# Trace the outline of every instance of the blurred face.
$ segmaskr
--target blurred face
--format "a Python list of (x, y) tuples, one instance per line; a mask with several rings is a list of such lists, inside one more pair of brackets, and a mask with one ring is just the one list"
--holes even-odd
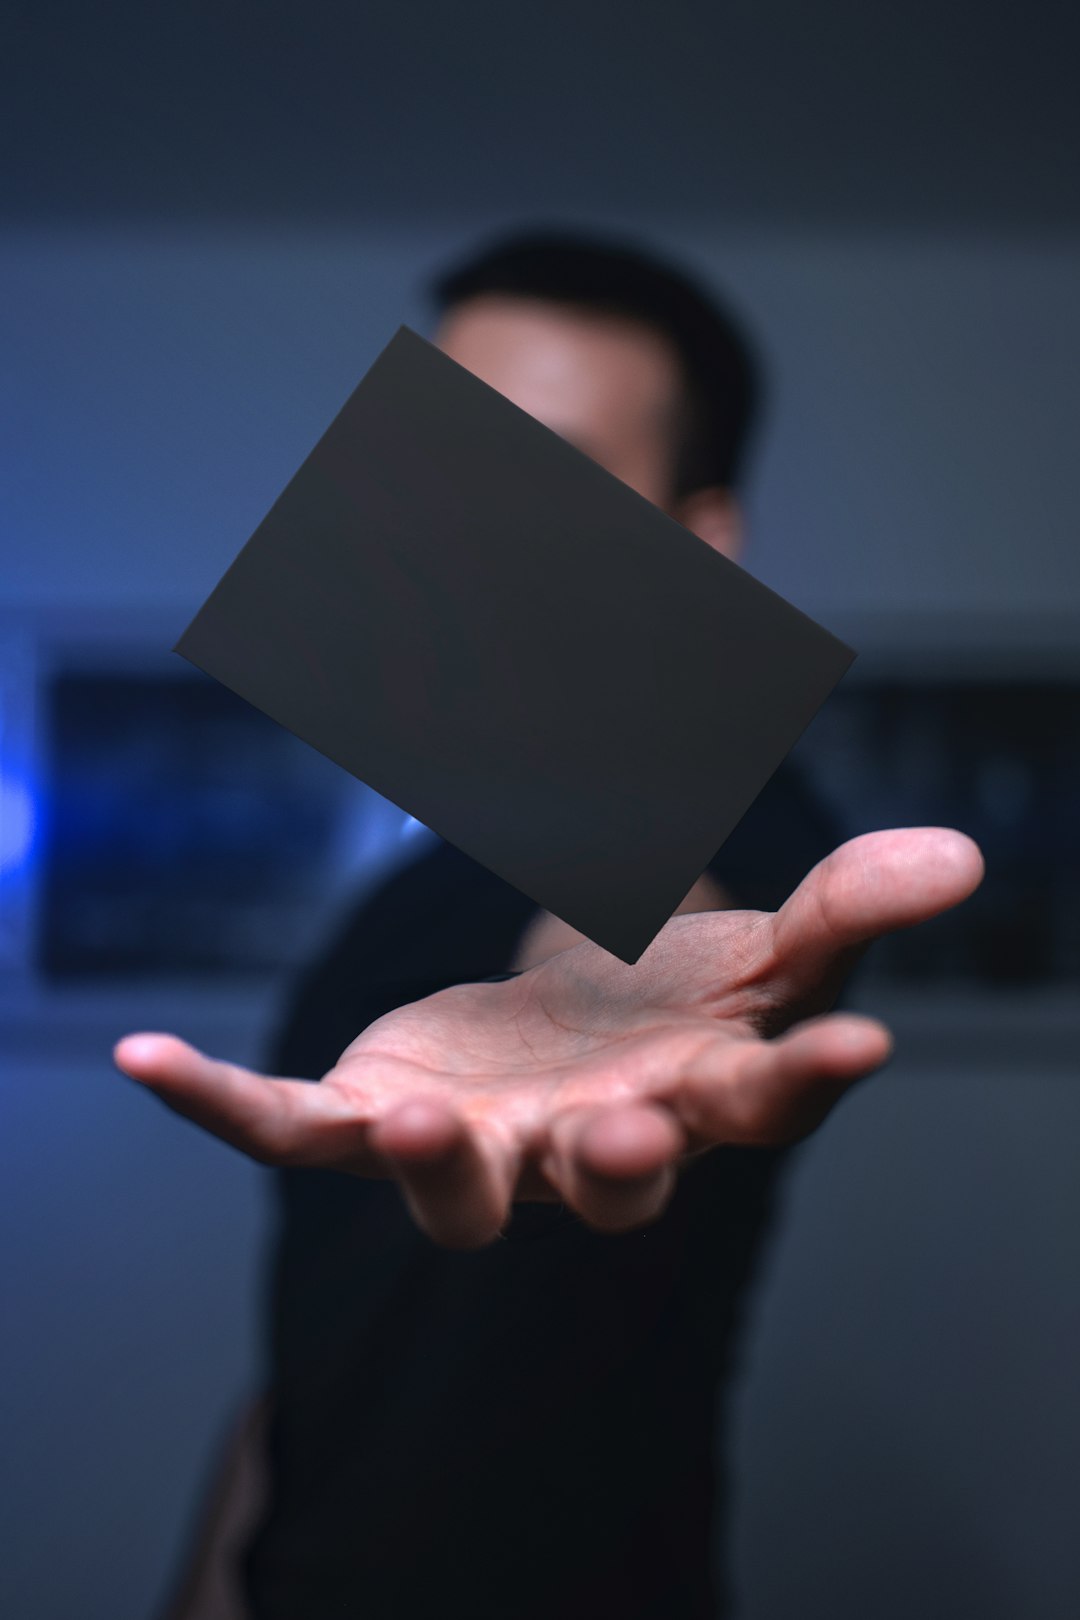
[(678, 409), (682, 398), (678, 357), (662, 335), (633, 320), (521, 297), (490, 294), (468, 300), (443, 317), (434, 339), (444, 352), (733, 560), (739, 553), (741, 541), (738, 508), (726, 490), (706, 489), (679, 500), (674, 493)]
[[(678, 359), (662, 335), (629, 319), (570, 309), (539, 300), (491, 294), (473, 298), (446, 314), (435, 335), (436, 344), (448, 355), (662, 509), (699, 531), (691, 503), (676, 502), (673, 485), (681, 384)], [(716, 544), (712, 531), (702, 536)]]

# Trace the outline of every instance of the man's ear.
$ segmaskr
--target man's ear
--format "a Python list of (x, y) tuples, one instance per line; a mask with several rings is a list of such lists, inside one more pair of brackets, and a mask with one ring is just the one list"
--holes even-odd
[(715, 486), (695, 491), (677, 502), (671, 514), (681, 523), (719, 552), (733, 561), (738, 561), (743, 549), (744, 527), (740, 505), (731, 492), (721, 487)]

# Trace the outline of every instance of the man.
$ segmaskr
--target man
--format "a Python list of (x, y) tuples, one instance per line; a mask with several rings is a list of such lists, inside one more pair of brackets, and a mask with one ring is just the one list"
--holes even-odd
[[(267, 1451), (269, 1495), (242, 1562), (248, 1613), (256, 1620), (540, 1619), (690, 1620), (726, 1612), (712, 1547), (724, 1495), (716, 1432), (747, 1284), (758, 1255), (785, 1146), (815, 1128), (850, 1084), (886, 1059), (889, 1035), (875, 1021), (831, 1012), (846, 974), (869, 940), (955, 905), (979, 883), (982, 859), (968, 839), (940, 828), (876, 834), (833, 850), (840, 836), (789, 764), (777, 775), (635, 966), (614, 959), (443, 842), (429, 848), (369, 897), (300, 984), (267, 1066), (276, 1081), (212, 1061), (168, 1036), (129, 1037), (116, 1060), (180, 1112), (282, 1172), (282, 1224), (273, 1285), (273, 1378)], [(758, 392), (750, 350), (729, 317), (674, 269), (622, 245), (549, 235), (499, 242), (441, 280), (436, 340), (445, 351), (731, 558), (740, 554), (738, 486)]]

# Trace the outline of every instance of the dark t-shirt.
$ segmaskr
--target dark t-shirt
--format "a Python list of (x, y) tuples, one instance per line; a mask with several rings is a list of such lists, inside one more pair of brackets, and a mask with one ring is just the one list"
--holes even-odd
[[(414, 1227), (394, 1184), (317, 1171), (280, 1171), (280, 1232), (272, 1283), (274, 1413), (270, 1439), (271, 1501), (248, 1550), (244, 1573), (255, 1620), (641, 1620), (713, 1620), (725, 1611), (716, 1571), (715, 1531), (724, 1496), (717, 1430), (745, 1288), (765, 1233), (782, 1152), (724, 1147), (686, 1168), (664, 1216), (644, 1230), (614, 1236), (595, 1233), (559, 1205), (517, 1205), (505, 1236), (478, 1252), (442, 1250)], [(300, 983), (267, 1062), (272, 1072), (317, 1079), (375, 1017), (436, 990), (505, 971), (536, 905), (448, 844), (438, 842), (366, 899)], [(777, 773), (707, 869), (741, 906), (773, 910), (842, 836), (789, 762)]]

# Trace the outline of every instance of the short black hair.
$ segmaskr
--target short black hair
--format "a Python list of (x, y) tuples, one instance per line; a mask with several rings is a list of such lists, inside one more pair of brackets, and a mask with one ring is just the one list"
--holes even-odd
[(474, 297), (489, 294), (529, 297), (632, 318), (665, 336), (675, 349), (683, 372), (685, 394), (675, 472), (675, 495), (681, 497), (712, 485), (735, 490), (743, 479), (748, 448), (760, 414), (762, 387), (760, 359), (741, 324), (722, 303), (682, 271), (635, 242), (557, 229), (540, 229), (500, 236), (436, 276), (428, 289), (440, 315)]

